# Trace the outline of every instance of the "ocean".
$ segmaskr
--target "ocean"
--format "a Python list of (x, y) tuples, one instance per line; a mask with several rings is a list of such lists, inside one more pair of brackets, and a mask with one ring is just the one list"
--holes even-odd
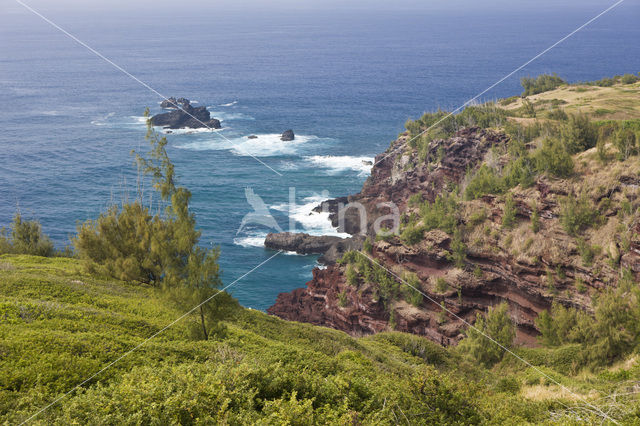
[[(439, 108), (454, 109), (605, 9), (614, 2), (542, 2), (479, 4), (449, 2), (434, 8), (424, 4), (392, 10), (386, 5), (348, 9), (337, 3), (330, 8), (217, 9), (213, 6), (174, 5), (175, 9), (156, 7), (144, 10), (110, 9), (67, 9), (42, 3), (41, 13), (165, 96), (185, 97), (208, 107), (213, 117), (220, 119), (224, 128), (216, 132), (177, 132), (167, 135), (170, 155), (176, 166), (179, 182), (193, 192), (192, 207), (203, 235), (201, 244), (220, 246), (224, 283), (230, 283), (275, 253), (261, 247), (268, 228), (253, 223), (238, 232), (244, 216), (252, 210), (244, 194), (248, 190), (260, 196), (282, 229), (288, 230), (291, 217), (299, 230), (315, 234), (336, 234), (324, 216), (308, 214), (323, 199), (358, 192), (370, 171), (366, 162), (387, 148), (409, 118)], [(110, 203), (124, 201), (135, 184), (136, 172), (130, 150), (145, 150), (143, 112), (148, 106), (152, 113), (160, 112), (159, 97), (16, 3), (0, 8), (0, 225), (8, 225), (18, 207), (25, 217), (38, 219), (59, 248), (66, 246), (79, 221), (97, 217)], [(640, 71), (640, 4), (628, 0), (484, 95), (484, 101), (521, 93), (520, 77), (554, 72), (572, 82)], [(272, 305), (278, 294), (303, 286), (310, 278), (317, 257), (281, 254), (236, 283), (229, 291), (246, 307), (263, 310)], [(297, 134), (295, 142), (281, 142), (278, 135), (290, 128)], [(290, 195), (295, 194), (295, 209), (288, 206)]]

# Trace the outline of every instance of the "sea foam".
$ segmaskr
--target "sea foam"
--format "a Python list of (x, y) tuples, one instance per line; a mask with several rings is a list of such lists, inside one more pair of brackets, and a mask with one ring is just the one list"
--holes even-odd
[(360, 156), (338, 156), (328, 155), (324, 156), (320, 155), (305, 157), (304, 160), (314, 166), (325, 170), (330, 174), (339, 174), (348, 171), (355, 171), (362, 175), (368, 175), (371, 171), (374, 158), (372, 157)]
[(178, 148), (197, 151), (212, 150), (231, 150), (234, 154), (242, 156), (251, 156), (262, 157), (286, 155), (295, 155), (307, 142), (318, 139), (316, 136), (297, 135), (294, 141), (280, 141), (281, 134), (258, 134), (256, 138), (250, 140), (247, 136), (241, 137), (234, 137), (227, 140), (219, 138), (208, 140), (195, 141), (177, 146)]

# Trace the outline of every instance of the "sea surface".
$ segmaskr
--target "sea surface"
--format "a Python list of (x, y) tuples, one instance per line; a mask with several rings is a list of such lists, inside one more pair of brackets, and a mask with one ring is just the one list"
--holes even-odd
[[(365, 162), (384, 150), (402, 130), (406, 119), (437, 108), (454, 109), (599, 13), (614, 2), (559, 2), (541, 1), (471, 5), (457, 2), (392, 9), (392, 5), (377, 3), (377, 8), (343, 8), (336, 2), (331, 8), (217, 9), (214, 5), (154, 7), (145, 10), (65, 8), (39, 3), (42, 14), (163, 95), (188, 98), (208, 107), (213, 116), (222, 120), (223, 129), (217, 132), (176, 132), (168, 135), (169, 151), (181, 183), (193, 192), (192, 206), (203, 234), (202, 244), (220, 246), (224, 283), (229, 284), (274, 254), (262, 246), (268, 227), (252, 224), (239, 231), (243, 217), (253, 210), (245, 197), (247, 191), (257, 194), (267, 205), (282, 229), (289, 230), (291, 217), (297, 229), (316, 234), (336, 234), (324, 216), (308, 214), (323, 199), (357, 192), (370, 172)], [(146, 149), (143, 113), (148, 106), (153, 114), (159, 112), (160, 97), (16, 3), (8, 2), (0, 7), (0, 225), (8, 225), (17, 208), (28, 218), (37, 218), (59, 248), (68, 244), (78, 222), (97, 217), (108, 205), (135, 197), (136, 171), (130, 151)], [(640, 70), (640, 3), (628, 0), (481, 97), (484, 101), (520, 93), (519, 77), (554, 72), (571, 81), (590, 80)], [(264, 310), (274, 302), (278, 294), (303, 286), (310, 278), (317, 257), (281, 254), (239, 281), (230, 290), (244, 306)], [(290, 128), (297, 134), (295, 142), (282, 142), (277, 135)], [(295, 206), (288, 205), (293, 194)]]

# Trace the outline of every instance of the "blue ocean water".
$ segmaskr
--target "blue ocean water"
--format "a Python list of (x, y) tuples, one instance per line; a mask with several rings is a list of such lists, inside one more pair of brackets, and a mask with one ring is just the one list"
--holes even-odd
[[(180, 181), (193, 191), (193, 209), (203, 233), (203, 244), (220, 245), (224, 283), (229, 283), (274, 254), (260, 246), (267, 229), (256, 225), (237, 233), (244, 215), (252, 210), (245, 198), (245, 188), (250, 188), (270, 206), (281, 227), (288, 229), (290, 191), (295, 191), (297, 227), (317, 234), (334, 232), (323, 218), (307, 214), (320, 199), (357, 192), (368, 174), (363, 161), (383, 151), (402, 129), (406, 119), (439, 107), (454, 109), (612, 4), (605, 2), (555, 2), (545, 1), (461, 7), (458, 3), (421, 8), (311, 9), (256, 11), (204, 8), (133, 11), (41, 8), (43, 14), (164, 95), (189, 98), (207, 106), (214, 117), (222, 119), (224, 139), (217, 133), (167, 134)], [(24, 215), (38, 219), (59, 247), (67, 245), (78, 221), (96, 217), (111, 202), (120, 202), (136, 180), (130, 150), (145, 148), (142, 114), (146, 106), (159, 113), (159, 97), (17, 4), (0, 10), (0, 225), (8, 225), (18, 205)], [(519, 77), (554, 72), (571, 81), (588, 80), (640, 70), (640, 3), (627, 1), (486, 94), (484, 100), (520, 93)], [(280, 255), (237, 283), (231, 291), (247, 307), (266, 310), (280, 293), (305, 285), (317, 260), (313, 257)], [(291, 127), (299, 137), (295, 143), (281, 143), (276, 135)], [(246, 153), (258, 158), (283, 175), (274, 173)]]

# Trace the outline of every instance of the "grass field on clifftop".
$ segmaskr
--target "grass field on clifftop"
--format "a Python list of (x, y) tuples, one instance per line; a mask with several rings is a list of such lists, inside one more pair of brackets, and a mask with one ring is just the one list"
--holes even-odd
[[(201, 424), (205, 423), (316, 424), (366, 424), (501, 423), (544, 422), (559, 416), (567, 420), (595, 416), (580, 398), (610, 404), (604, 397), (613, 391), (627, 389), (640, 372), (633, 359), (602, 374), (565, 375), (571, 360), (571, 347), (557, 350), (524, 350), (520, 352), (546, 373), (578, 393), (579, 397), (553, 384), (536, 371), (509, 357), (490, 371), (468, 364), (453, 350), (446, 350), (420, 337), (399, 333), (382, 333), (375, 336), (355, 339), (339, 331), (276, 319), (259, 312), (236, 307), (224, 323), (225, 329), (210, 341), (190, 339), (189, 317), (174, 325), (30, 421), (37, 424)], [(152, 288), (93, 277), (82, 272), (81, 264), (74, 259), (5, 255), (0, 258), (0, 419), (7, 424), (20, 423), (182, 315), (164, 302)]]

